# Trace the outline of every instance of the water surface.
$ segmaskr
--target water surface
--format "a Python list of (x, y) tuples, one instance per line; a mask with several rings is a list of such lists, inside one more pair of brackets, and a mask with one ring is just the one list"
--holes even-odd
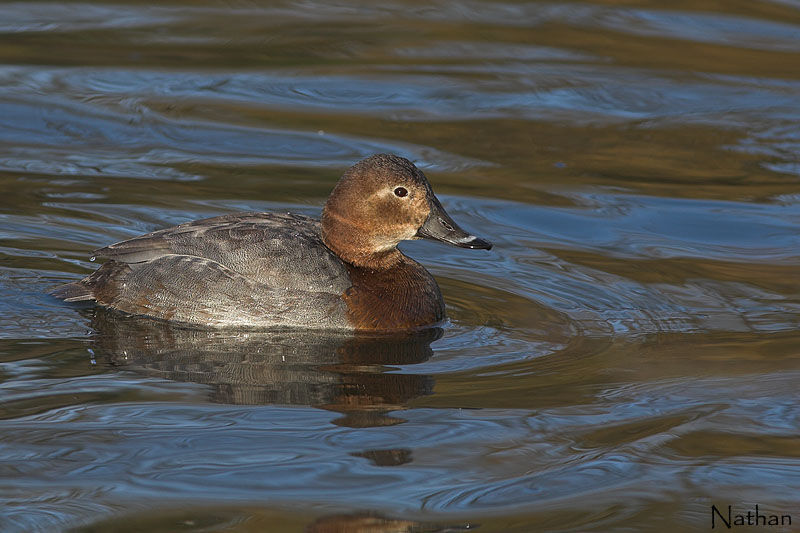
[[(516, 531), (705, 530), (711, 527), (710, 505), (791, 515), (800, 524), (800, 72), (800, 6), (795, 0), (672, 2), (413, 2), (231, 2), (178, 0), (163, 5), (132, 1), (0, 3), (0, 413), (0, 528), (4, 531), (265, 531)], [(287, 210), (315, 216), (343, 169), (376, 151), (408, 156), (425, 171), (453, 219), (496, 244), (490, 253), (415, 241), (401, 246), (437, 276), (450, 318), (441, 330), (405, 338), (351, 339), (295, 333), (202, 332), (66, 306), (45, 295), (51, 287), (92, 272), (91, 249), (190, 219), (243, 210)]]

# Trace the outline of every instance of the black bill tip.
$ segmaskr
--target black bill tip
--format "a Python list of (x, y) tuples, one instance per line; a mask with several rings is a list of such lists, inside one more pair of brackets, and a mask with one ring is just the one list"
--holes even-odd
[(456, 246), (465, 248), (474, 249), (478, 249), (491, 250), (493, 246), (491, 242), (473, 235), (468, 235), (467, 237), (450, 241), (450, 243)]

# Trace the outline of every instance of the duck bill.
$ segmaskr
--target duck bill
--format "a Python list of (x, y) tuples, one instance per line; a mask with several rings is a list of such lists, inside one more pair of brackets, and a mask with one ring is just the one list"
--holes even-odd
[(446, 212), (436, 197), (433, 197), (430, 202), (430, 213), (427, 219), (421, 228), (416, 232), (418, 237), (436, 240), (450, 244), (458, 247), (474, 249), (484, 249), (489, 250), (493, 247), (491, 243), (468, 233), (459, 227)]

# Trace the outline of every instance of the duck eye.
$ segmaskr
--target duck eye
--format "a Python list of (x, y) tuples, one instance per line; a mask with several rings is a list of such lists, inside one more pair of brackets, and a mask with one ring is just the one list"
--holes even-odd
[(394, 190), (394, 194), (399, 197), (403, 197), (407, 196), (408, 192), (406, 188), (402, 187), (398, 187)]

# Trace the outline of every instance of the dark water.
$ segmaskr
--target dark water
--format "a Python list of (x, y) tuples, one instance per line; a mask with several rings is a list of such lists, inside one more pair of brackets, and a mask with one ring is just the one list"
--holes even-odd
[[(793, 0), (526, 2), (438, 1), (324, 2), (176, 1), (168, 4), (0, 2), (0, 531), (520, 531), (704, 531), (711, 528), (710, 506), (790, 516), (800, 528), (800, 2)], [(400, 339), (323, 338), (295, 331), (271, 335), (198, 332), (67, 307), (44, 295), (49, 288), (92, 271), (91, 249), (193, 218), (245, 209), (288, 210), (315, 215), (344, 167), (373, 152), (396, 152), (419, 163), (453, 218), (496, 244), (489, 254), (418, 242), (403, 245), (439, 279), (451, 319), (442, 332)]]

